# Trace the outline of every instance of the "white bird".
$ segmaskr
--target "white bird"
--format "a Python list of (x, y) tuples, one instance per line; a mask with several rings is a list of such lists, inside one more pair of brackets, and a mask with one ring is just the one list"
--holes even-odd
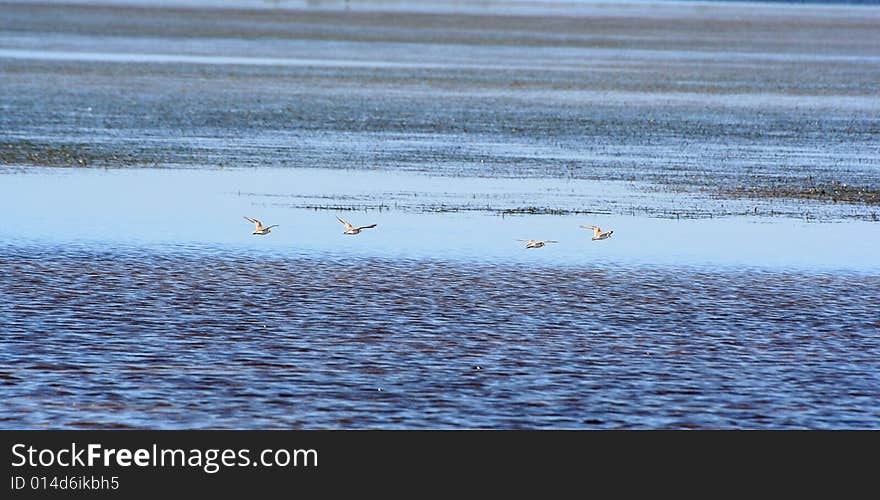
[(344, 225), (347, 229), (342, 234), (355, 235), (361, 232), (361, 230), (366, 229), (373, 228), (377, 226), (377, 224), (374, 224), (365, 226), (355, 227), (351, 224), (343, 219), (337, 216), (337, 220)]
[(273, 225), (266, 227), (262, 225), (261, 221), (250, 217), (244, 216), (244, 218), (255, 225), (255, 231), (251, 234), (256, 235), (265, 235), (271, 233), (271, 228), (279, 226), (277, 225)]
[(580, 226), (580, 228), (593, 230), (593, 235), (592, 240), (601, 240), (609, 238), (613, 233), (613, 231), (603, 231), (597, 226)]
[(516, 241), (522, 241), (526, 242), (525, 248), (539, 248), (544, 246), (548, 243), (556, 243), (559, 241), (553, 240), (533, 240), (531, 239), (527, 240), (519, 239)]

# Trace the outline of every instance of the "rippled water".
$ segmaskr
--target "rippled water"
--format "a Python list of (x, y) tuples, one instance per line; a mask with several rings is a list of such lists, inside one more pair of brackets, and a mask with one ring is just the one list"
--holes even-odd
[(269, 258), (215, 247), (145, 252), (141, 248), (5, 247), (0, 248), (0, 313), (4, 427), (148, 427), (417, 428), (421, 427), (562, 428), (853, 428), (876, 427), (880, 413), (880, 315), (880, 277), (863, 275), (727, 272), (642, 268), (567, 268), (397, 259)]
[[(101, 428), (879, 428), (880, 417), (880, 233), (876, 206), (846, 198), (802, 199), (797, 189), (833, 186), (875, 192), (880, 185), (878, 8), (674, 2), (501, 2), (479, 2), (357, 2), (237, 2), (112, 0), (108, 2), (0, 3), (0, 226), (0, 428)], [(245, 214), (279, 226), (268, 237), (253, 236)], [(344, 237), (336, 215), (378, 228)], [(613, 238), (595, 243), (579, 226), (595, 224), (615, 231)], [(523, 249), (524, 238), (559, 240), (539, 250)]]

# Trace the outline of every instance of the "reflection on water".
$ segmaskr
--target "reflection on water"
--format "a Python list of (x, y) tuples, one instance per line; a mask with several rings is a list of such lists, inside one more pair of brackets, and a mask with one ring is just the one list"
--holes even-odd
[(419, 259), (277, 257), (206, 247), (151, 252), (139, 247), (17, 246), (0, 246), (0, 344), (2, 427), (299, 428), (537, 427), (596, 428), (874, 428), (880, 416), (880, 316), (880, 278), (866, 275), (707, 271), (644, 267), (550, 267), (510, 264), (469, 264)]
[[(53, 245), (74, 243), (139, 245), (143, 246), (220, 245), (272, 256), (343, 254), (353, 257), (390, 257), (585, 265), (621, 264), (763, 268), (767, 269), (834, 270), (877, 273), (880, 269), (876, 251), (880, 244), (880, 233), (873, 222), (854, 221), (821, 223), (787, 218), (759, 217), (728, 217), (693, 220), (601, 213), (606, 203), (674, 205), (679, 197), (657, 193), (647, 195), (623, 183), (578, 180), (445, 177), (412, 173), (315, 169), (114, 170), (41, 168), (0, 176), (0, 210), (11, 219), (26, 223), (0, 225), (0, 240)], [(506, 209), (534, 207), (585, 212), (568, 215), (498, 215)], [(340, 215), (358, 225), (377, 223), (377, 229), (354, 236), (344, 236), (335, 215)], [(242, 218), (246, 215), (280, 226), (264, 237), (252, 236), (253, 226)], [(579, 225), (595, 225), (616, 231), (611, 239), (595, 242)], [(553, 239), (560, 244), (527, 252), (516, 239)]]

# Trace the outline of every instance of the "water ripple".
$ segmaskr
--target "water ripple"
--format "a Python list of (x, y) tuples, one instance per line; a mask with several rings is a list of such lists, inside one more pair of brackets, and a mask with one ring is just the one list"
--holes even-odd
[(419, 259), (266, 257), (255, 263), (247, 254), (201, 250), (145, 251), (132, 248), (0, 246), (0, 345), (3, 428), (510, 428), (876, 428), (880, 411), (880, 331), (880, 278), (875, 275), (730, 271), (619, 266), (611, 268), (476, 264)]

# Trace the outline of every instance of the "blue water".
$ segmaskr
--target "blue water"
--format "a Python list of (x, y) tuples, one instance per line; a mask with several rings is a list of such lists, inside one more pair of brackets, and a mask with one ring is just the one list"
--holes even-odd
[[(870, 7), (708, 3), (504, 2), (507, 16), (497, 16), (496, 4), (367, 2), (343, 13), (343, 2), (238, 2), (256, 11), (139, 9), (30, 4), (0, 5), (0, 342), (0, 428), (275, 428), (876, 429), (880, 420), (880, 244), (876, 205), (772, 196), (775, 188), (846, 185), (876, 191), (879, 185), (877, 9)], [(278, 226), (267, 236), (255, 236), (246, 215)], [(346, 236), (336, 217), (377, 228)], [(595, 242), (581, 224), (615, 231), (610, 239)], [(521, 239), (557, 240), (541, 249), (526, 249)], [(177, 0), (162, 5), (204, 7), (218, 2)], [(765, 197), (730, 194), (739, 186), (757, 188)]]
[[(874, 222), (858, 221), (821, 222), (777, 217), (716, 217), (697, 220), (595, 213), (556, 215), (499, 214), (499, 210), (536, 205), (575, 210), (589, 205), (589, 199), (615, 199), (623, 203), (644, 201), (646, 194), (621, 183), (579, 180), (481, 179), (376, 171), (342, 171), (322, 169), (216, 169), (180, 170), (158, 169), (77, 170), (44, 168), (20, 173), (7, 172), (0, 184), (0, 210), (17, 223), (0, 226), (0, 241), (36, 244), (113, 244), (175, 247), (179, 245), (221, 245), (273, 255), (320, 255), (335, 253), (357, 257), (390, 257), (536, 263), (547, 265), (621, 264), (719, 268), (741, 267), (771, 269), (873, 273), (880, 271), (880, 235)], [(358, 225), (377, 223), (378, 227), (355, 236), (343, 235), (338, 215)], [(245, 216), (255, 217), (268, 224), (280, 224), (269, 236), (254, 236)], [(611, 239), (596, 242), (581, 226), (597, 225), (616, 232)], [(526, 252), (520, 239), (556, 240), (560, 243)], [(674, 205), (675, 199), (653, 194), (653, 203)]]
[(138, 246), (4, 246), (0, 250), (0, 313), (4, 427), (315, 428), (874, 428), (880, 417), (879, 277), (833, 273), (726, 272), (590, 265), (576, 267), (448, 262), (422, 259), (344, 258), (337, 256), (268, 256), (262, 252), (197, 246), (150, 252)]
[[(42, 170), (3, 174), (0, 208), (12, 222), (0, 228), (0, 338), (5, 427), (94, 428), (873, 428), (880, 417), (880, 318), (876, 223), (864, 222), (817, 222), (736, 217), (689, 220), (626, 216), (495, 215), (478, 212), (423, 212), (416, 206), (346, 211), (289, 208), (287, 202), (338, 197), (338, 179), (349, 178), (348, 201), (392, 200), (418, 183), (420, 200), (453, 205), (458, 188), (474, 180), (379, 172), (259, 170)], [(482, 181), (483, 201), (495, 204), (491, 196), (530, 191), (522, 180)], [(355, 222), (379, 225), (356, 236), (343, 235), (335, 214)], [(268, 236), (255, 236), (243, 213), (280, 225)], [(616, 231), (610, 239), (596, 242), (578, 224), (598, 223)], [(518, 237), (560, 240), (541, 249), (525, 249)], [(531, 196), (557, 200), (552, 180)], [(268, 191), (265, 195), (245, 194), (235, 189)]]

